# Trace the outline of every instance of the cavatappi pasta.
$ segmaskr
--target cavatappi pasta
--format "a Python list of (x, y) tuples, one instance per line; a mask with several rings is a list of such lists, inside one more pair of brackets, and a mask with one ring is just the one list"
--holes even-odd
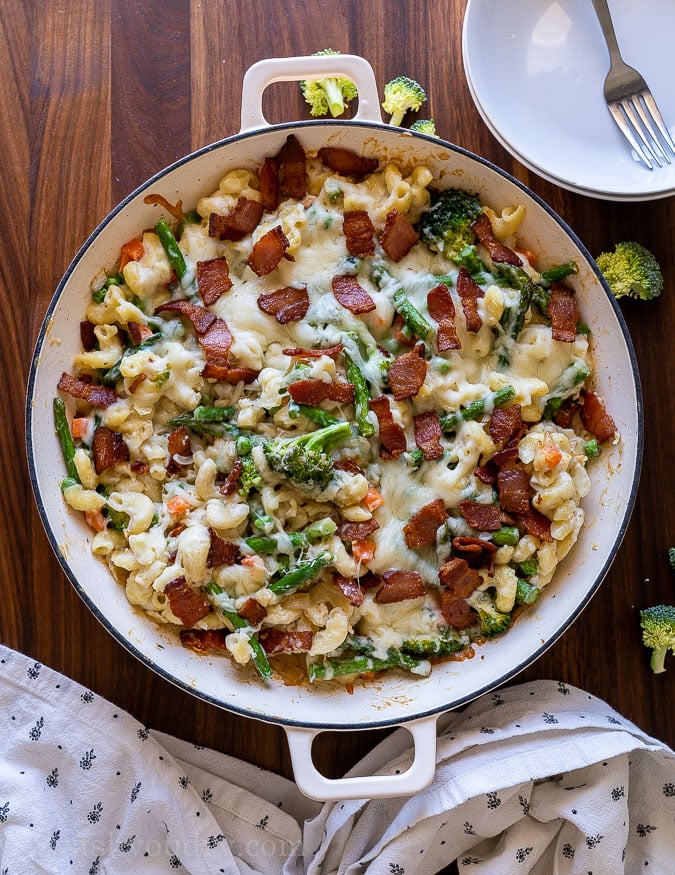
[[(517, 203), (498, 214), (466, 193), (440, 194), (428, 167), (403, 168), (334, 148), (307, 156), (294, 136), (257, 170), (234, 169), (188, 213), (156, 196), (158, 224), (122, 246), (120, 264), (96, 278), (82, 326), (82, 350), (60, 382), (54, 412), (68, 470), (63, 497), (93, 528), (92, 551), (105, 562), (133, 605), (180, 634), (183, 644), (200, 652), (219, 651), (268, 679), (285, 653), (305, 666), (310, 681), (346, 680), (391, 667), (427, 675), (433, 662), (507, 630), (516, 612), (537, 599), (576, 540), (585, 518), (581, 502), (591, 487), (586, 465), (604, 442), (619, 439), (600, 397), (586, 388), (592, 373), (588, 332), (581, 320), (573, 289), (563, 281), (575, 265), (557, 265), (539, 274), (533, 255), (519, 251), (516, 235), (525, 210)], [(536, 263), (547, 264), (547, 253), (536, 253)]]

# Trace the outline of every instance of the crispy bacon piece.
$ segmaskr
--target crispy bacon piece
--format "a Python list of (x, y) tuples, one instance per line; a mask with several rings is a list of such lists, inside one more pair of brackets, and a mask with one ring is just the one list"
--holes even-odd
[(155, 309), (155, 313), (166, 312), (177, 312), (189, 320), (192, 324), (199, 336), (204, 335), (217, 319), (216, 315), (202, 307), (187, 300), (181, 299), (182, 300), (170, 301), (160, 305)]
[(365, 474), (364, 469), (356, 463), (354, 459), (348, 458), (335, 461), (332, 467), (336, 470), (341, 470), (356, 474)]
[(240, 195), (235, 206), (225, 215), (214, 213), (209, 214), (209, 222), (208, 233), (211, 238), (222, 240), (238, 241), (254, 231), (260, 222), (264, 212), (264, 206), (261, 201), (249, 199)]
[(518, 255), (511, 249), (499, 241), (494, 235), (491, 223), (489, 218), (485, 213), (481, 213), (481, 215), (472, 223), (471, 227), (479, 241), (487, 250), (492, 261), (496, 263), (506, 263), (515, 266), (522, 266), (522, 261)]
[(264, 209), (271, 212), (277, 209), (279, 202), (279, 164), (275, 157), (266, 157), (263, 163), (260, 174), (260, 188), (261, 198)]
[(516, 464), (499, 470), (497, 477), (497, 482), (500, 506), (508, 512), (518, 514), (526, 514), (530, 509), (530, 503), (531, 488), (528, 475), (524, 468)]
[(488, 573), (492, 576), (494, 572), (494, 555), (497, 551), (498, 547), (491, 542), (482, 539), (469, 536), (460, 536), (453, 538), (452, 543), (453, 552), (466, 560), (470, 567), (475, 568), (480, 568), (487, 564), (488, 566)]
[(333, 582), (347, 599), (352, 606), (357, 607), (363, 603), (364, 599), (364, 593), (357, 579), (346, 579), (340, 575), (333, 575)]
[(442, 282), (429, 292), (427, 296), (427, 305), (430, 317), (438, 324), (436, 343), (438, 351), (443, 352), (448, 350), (461, 348), (461, 343), (458, 337), (454, 321), (455, 317), (455, 309), (453, 299), (447, 286)]
[(552, 418), (555, 424), (563, 428), (570, 428), (574, 416), (576, 412), (580, 411), (581, 407), (581, 400), (569, 398), (564, 401), (559, 409), (554, 413)]
[(345, 522), (341, 524), (337, 530), (337, 534), (342, 541), (352, 542), (364, 540), (376, 531), (379, 527), (379, 523), (373, 518), (368, 520), (353, 522)]
[(81, 379), (76, 378), (65, 372), (63, 372), (58, 384), (58, 388), (75, 398), (86, 400), (91, 406), (99, 408), (106, 408), (115, 403), (118, 399), (113, 389), (106, 387), (92, 384)]
[(500, 469), (510, 467), (518, 460), (518, 446), (509, 446), (502, 450), (497, 452), (483, 465), (476, 468), (476, 476), (483, 482), (487, 484), (493, 484), (497, 482), (497, 475)]
[(436, 411), (430, 411), (414, 416), (414, 434), (416, 445), (423, 453), (425, 460), (433, 460), (441, 457), (444, 451), (440, 442), (442, 435), (440, 420)]
[(439, 569), (439, 577), (441, 584), (449, 590), (455, 597), (464, 599), (469, 597), (482, 582), (481, 576), (475, 568), (471, 568), (465, 558), (451, 558), (443, 563)]
[(216, 317), (205, 333), (199, 338), (199, 342), (205, 354), (206, 365), (202, 375), (209, 377), (222, 378), (229, 370), (228, 354), (232, 341), (232, 336), (226, 322)]
[(375, 595), (375, 601), (381, 604), (388, 604), (424, 596), (426, 591), (424, 583), (421, 577), (417, 572), (409, 570), (391, 569), (384, 572), (382, 576), (382, 584)]
[(477, 618), (475, 613), (465, 600), (454, 595), (451, 591), (446, 589), (441, 596), (441, 611), (446, 622), (456, 630), (460, 631), (467, 629), (476, 624)]
[(165, 585), (164, 592), (169, 601), (170, 608), (175, 617), (181, 621), (184, 625), (190, 627), (209, 614), (212, 610), (211, 605), (205, 597), (190, 587), (184, 576), (179, 576)]
[(496, 444), (505, 444), (513, 438), (519, 435), (523, 427), (520, 404), (516, 403), (505, 407), (497, 407), (492, 414), (489, 425), (489, 432), (492, 439)]
[(290, 134), (287, 138), (285, 143), (276, 156), (280, 171), (280, 192), (301, 201), (307, 193), (306, 158), (305, 150), (294, 135)]
[(462, 267), (458, 273), (457, 282), (457, 291), (462, 303), (462, 307), (466, 322), (466, 330), (472, 333), (477, 333), (480, 329), (482, 325), (482, 320), (477, 309), (477, 299), (484, 297), (484, 292), (472, 277), (466, 269)]
[(154, 333), (147, 325), (133, 321), (129, 321), (127, 324), (127, 329), (133, 344), (138, 345), (144, 341)]
[(343, 344), (340, 343), (332, 347), (315, 349), (298, 347), (290, 348), (286, 348), (282, 350), (283, 354), (291, 357), (306, 358), (308, 359), (319, 358), (324, 355), (328, 356), (332, 356), (337, 354), (343, 350)]
[(134, 460), (130, 465), (131, 471), (138, 476), (146, 476), (149, 472), (149, 464), (140, 460)]
[(407, 449), (405, 433), (401, 425), (394, 422), (388, 396), (383, 395), (369, 401), (369, 408), (375, 412), (378, 421), (380, 442), (385, 451), (395, 458)]
[(95, 429), (92, 440), (92, 452), (95, 471), (99, 474), (118, 463), (130, 461), (130, 454), (129, 449), (122, 436), (119, 432), (115, 432), (104, 426), (100, 426)]
[(180, 631), (180, 638), (182, 646), (193, 650), (202, 655), (212, 652), (227, 653), (226, 640), (228, 632), (224, 629), (185, 629)]
[(604, 400), (595, 392), (588, 390), (583, 393), (583, 402), (580, 411), (580, 417), (585, 429), (590, 432), (601, 444), (615, 437), (617, 430), (616, 425), (611, 415), (607, 412)]
[(196, 271), (198, 290), (205, 306), (211, 306), (226, 292), (232, 288), (232, 281), (230, 277), (228, 261), (224, 256), (204, 261), (197, 262)]
[(420, 240), (417, 234), (406, 215), (395, 209), (387, 213), (385, 223), (379, 235), (379, 242), (386, 255), (394, 262), (400, 261), (412, 248)]
[(340, 304), (354, 314), (359, 315), (370, 312), (376, 308), (376, 304), (372, 298), (359, 283), (357, 279), (353, 276), (345, 275), (340, 275), (332, 277), (332, 288), (335, 297)]
[(467, 500), (460, 503), (460, 510), (461, 514), (469, 525), (473, 528), (479, 531), (495, 531), (501, 528), (501, 512), (499, 506)]
[(412, 516), (410, 520), (403, 528), (406, 545), (410, 548), (422, 547), (436, 542), (437, 531), (441, 524), (449, 517), (442, 499), (437, 499), (424, 506)]
[(264, 312), (275, 317), (280, 324), (284, 324), (302, 319), (306, 314), (309, 307), (309, 298), (306, 288), (284, 287), (273, 292), (260, 295), (257, 300), (258, 307)]
[(258, 626), (267, 615), (267, 609), (252, 597), (250, 597), (239, 607), (237, 613), (252, 626)]
[(213, 528), (209, 527), (210, 543), (206, 564), (208, 568), (219, 567), (223, 565), (232, 565), (239, 559), (240, 555), (239, 547), (235, 542), (227, 541), (220, 537)]
[(179, 426), (170, 433), (167, 440), (167, 446), (170, 455), (188, 456), (192, 454), (192, 450), (188, 431), (185, 426)]
[(220, 368), (207, 364), (201, 374), (205, 377), (213, 377), (234, 386), (240, 382), (242, 382), (247, 385), (255, 381), (258, 377), (259, 371), (250, 368), (238, 367), (234, 367)]
[(379, 165), (378, 159), (364, 157), (351, 150), (337, 147), (323, 147), (318, 150), (318, 157), (328, 167), (343, 176), (352, 176), (359, 179), (376, 170)]
[(553, 538), (550, 531), (551, 525), (551, 521), (543, 514), (533, 508), (529, 508), (526, 513), (519, 514), (518, 517), (528, 533), (538, 538), (543, 541), (552, 542)]
[(225, 495), (233, 494), (238, 484), (243, 468), (243, 464), (241, 459), (236, 459), (232, 468), (219, 488), (220, 494)]
[(347, 250), (350, 255), (361, 258), (375, 254), (375, 246), (374, 239), (375, 228), (366, 210), (345, 210), (343, 217), (343, 232), (345, 236)]
[(84, 351), (91, 351), (95, 349), (97, 344), (97, 340), (94, 328), (94, 324), (87, 320), (85, 320), (80, 322), (80, 338)]
[(289, 394), (296, 403), (315, 406), (326, 400), (331, 400), (350, 404), (354, 399), (354, 385), (346, 382), (335, 382), (327, 383), (317, 379), (307, 379), (291, 383), (288, 387)]
[(395, 399), (401, 400), (416, 396), (424, 383), (427, 371), (427, 363), (424, 357), (424, 343), (419, 343), (413, 350), (395, 358), (388, 370), (388, 381)]
[(274, 271), (283, 257), (293, 262), (294, 258), (286, 253), (290, 244), (280, 225), (276, 225), (257, 240), (252, 249), (246, 264), (259, 276), (265, 276)]
[(548, 308), (551, 321), (553, 340), (569, 343), (573, 343), (576, 337), (576, 330), (580, 317), (580, 309), (574, 291), (560, 282), (552, 282), (551, 287), (551, 294)]
[(285, 631), (274, 628), (261, 630), (258, 637), (259, 642), (268, 656), (272, 656), (282, 653), (293, 653), (306, 652), (311, 649), (313, 638), (313, 632), (309, 631)]

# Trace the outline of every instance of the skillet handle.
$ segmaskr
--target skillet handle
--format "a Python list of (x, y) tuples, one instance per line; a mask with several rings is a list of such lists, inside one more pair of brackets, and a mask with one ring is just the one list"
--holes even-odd
[(354, 121), (366, 121), (382, 123), (377, 85), (372, 67), (364, 58), (355, 55), (341, 54), (330, 56), (306, 56), (264, 59), (253, 64), (244, 75), (242, 89), (241, 132), (270, 126), (262, 111), (262, 98), (264, 90), (271, 84), (282, 81), (299, 81), (310, 78), (323, 78), (341, 75), (353, 81), (358, 89), (358, 109)]
[(353, 799), (401, 796), (408, 796), (423, 791), (433, 780), (436, 766), (436, 715), (404, 723), (403, 727), (413, 736), (414, 759), (407, 770), (398, 774), (363, 776), (335, 779), (326, 778), (315, 767), (312, 758), (312, 741), (322, 730), (285, 726), (296, 784), (303, 794), (318, 801), (331, 801)]

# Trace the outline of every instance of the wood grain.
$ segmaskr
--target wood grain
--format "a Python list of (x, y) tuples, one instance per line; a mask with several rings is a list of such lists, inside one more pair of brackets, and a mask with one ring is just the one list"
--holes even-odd
[[(387, 80), (403, 72), (426, 84), (431, 97), (423, 115), (436, 117), (439, 135), (498, 163), (548, 201), (576, 231), (594, 255), (621, 239), (637, 239), (655, 252), (665, 270), (666, 288), (659, 301), (622, 303), (642, 375), (646, 442), (642, 481), (635, 512), (618, 555), (598, 595), (562, 639), (523, 674), (520, 679), (555, 678), (600, 696), (653, 736), (675, 746), (675, 663), (664, 676), (653, 677), (639, 639), (638, 610), (648, 604), (674, 600), (675, 580), (665, 553), (675, 541), (675, 512), (671, 455), (675, 398), (672, 334), (675, 323), (675, 198), (643, 204), (613, 204), (564, 191), (523, 168), (491, 137), (471, 101), (463, 74), (460, 43), (464, 0), (389, 0), (313, 2), (298, 0), (193, 0), (167, 4), (154, 0), (64, 0), (48, 3), (0, 0), (0, 74), (5, 85), (0, 111), (3, 159), (0, 165), (0, 289), (4, 327), (0, 358), (4, 379), (0, 460), (0, 574), (0, 640), (66, 673), (131, 712), (141, 722), (289, 775), (291, 771), (283, 730), (207, 706), (152, 674), (113, 640), (80, 601), (52, 555), (34, 507), (23, 450), (23, 407), (31, 350), (53, 291), (78, 247), (111, 207), (153, 173), (188, 152), (239, 130), (242, 74), (256, 59), (307, 53), (329, 46), (369, 58), (381, 89)], [(371, 733), (327, 734), (316, 741), (317, 766), (331, 776), (340, 775), (387, 733), (380, 730)], [(263, 102), (269, 122), (310, 118), (295, 83), (271, 86)]]

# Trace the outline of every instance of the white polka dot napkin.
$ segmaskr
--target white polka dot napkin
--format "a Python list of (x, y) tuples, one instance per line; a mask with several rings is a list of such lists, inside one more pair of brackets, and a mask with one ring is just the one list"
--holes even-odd
[[(308, 875), (431, 875), (456, 860), (460, 872), (475, 875), (632, 875), (639, 872), (670, 875), (675, 871), (675, 754), (588, 693), (549, 680), (523, 684), (481, 697), (463, 712), (445, 715), (439, 722), (438, 769), (431, 787), (414, 796), (320, 804), (304, 798), (290, 781), (243, 762), (148, 729), (94, 693), (22, 654), (0, 646), (0, 875), (150, 873)], [(373, 774), (405, 769), (410, 761), (409, 734), (397, 729), (349, 774)]]

